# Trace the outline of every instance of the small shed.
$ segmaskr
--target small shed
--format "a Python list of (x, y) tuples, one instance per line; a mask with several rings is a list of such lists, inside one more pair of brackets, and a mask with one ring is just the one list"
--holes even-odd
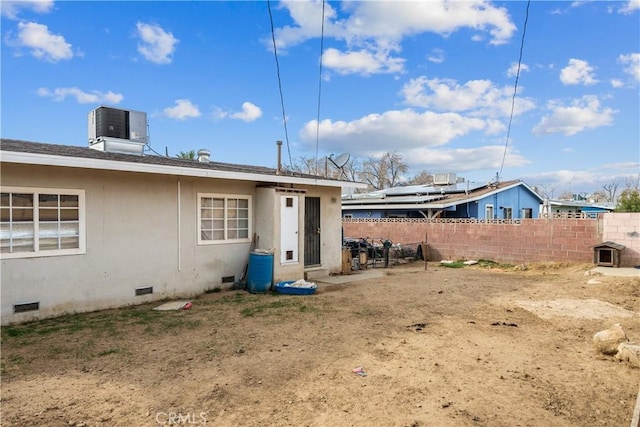
[(608, 241), (594, 246), (594, 263), (599, 266), (620, 267), (620, 254), (622, 250), (626, 246)]

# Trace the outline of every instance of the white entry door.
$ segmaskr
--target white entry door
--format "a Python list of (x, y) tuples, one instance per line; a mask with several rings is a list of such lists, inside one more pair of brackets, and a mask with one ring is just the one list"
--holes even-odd
[(281, 263), (289, 263), (298, 262), (298, 252), (299, 240), (298, 236), (299, 212), (299, 197), (295, 195), (285, 195), (281, 197), (281, 239), (281, 250), (280, 259)]

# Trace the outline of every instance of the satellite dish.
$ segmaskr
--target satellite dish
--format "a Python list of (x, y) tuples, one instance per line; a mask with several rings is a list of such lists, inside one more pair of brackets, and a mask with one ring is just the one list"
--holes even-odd
[(329, 157), (329, 160), (339, 169), (341, 169), (346, 165), (350, 158), (350, 157), (349, 153), (343, 153), (334, 159), (332, 153)]
[(334, 166), (340, 170), (340, 177), (341, 179), (344, 175), (344, 167), (350, 159), (350, 155), (347, 153), (343, 153), (334, 159), (333, 154), (331, 154), (328, 158)]

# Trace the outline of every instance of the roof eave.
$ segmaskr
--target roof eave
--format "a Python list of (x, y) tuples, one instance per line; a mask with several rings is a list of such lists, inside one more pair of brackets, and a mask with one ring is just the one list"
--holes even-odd
[(390, 204), (378, 204), (356, 205), (343, 205), (342, 208), (344, 210), (374, 210), (379, 209), (383, 210), (396, 209), (419, 210), (430, 209), (444, 209), (453, 206), (457, 205), (459, 203), (451, 203), (449, 204), (400, 204), (396, 205)]
[(321, 178), (308, 178), (285, 175), (252, 173), (248, 172), (234, 172), (209, 169), (183, 167), (142, 163), (136, 163), (111, 160), (75, 157), (23, 152), (0, 151), (0, 159), (4, 163), (29, 164), (47, 166), (63, 167), (131, 172), (169, 175), (249, 181), (270, 182), (282, 184), (299, 184), (329, 187), (341, 187), (366, 188), (366, 184), (347, 181), (329, 180)]

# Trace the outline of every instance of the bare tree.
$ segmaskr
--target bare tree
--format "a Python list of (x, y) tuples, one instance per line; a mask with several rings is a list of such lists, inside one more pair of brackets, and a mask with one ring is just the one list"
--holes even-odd
[(362, 174), (362, 162), (356, 159), (350, 159), (347, 163), (343, 168), (343, 179), (350, 181), (359, 181)]
[(613, 181), (613, 182), (606, 184), (602, 186), (602, 189), (605, 195), (607, 203), (608, 202), (612, 202), (616, 200), (616, 194), (619, 186), (618, 182)]
[(403, 174), (408, 171), (408, 166), (403, 160), (401, 155), (395, 152), (392, 153), (388, 152), (378, 158), (370, 157), (363, 162), (362, 177), (365, 182), (374, 190), (380, 190), (398, 185)]
[(561, 200), (573, 200), (574, 198), (574, 196), (572, 192), (568, 191), (564, 191), (557, 197)]
[(554, 194), (557, 189), (555, 185), (547, 184), (540, 184), (542, 185), (537, 185), (532, 188), (541, 196), (546, 199), (552, 199), (554, 198)]
[(321, 175), (320, 171), (324, 171), (324, 161), (321, 166), (320, 163), (316, 158), (312, 157), (301, 156), (297, 160), (293, 162), (292, 167), (293, 170), (304, 174)]
[(433, 184), (433, 174), (425, 170), (423, 170), (410, 179), (409, 178), (408, 184), (411, 185), (429, 185)]
[(356, 159), (351, 159), (345, 164), (341, 170), (334, 165), (324, 157), (317, 159), (310, 157), (301, 156), (293, 163), (292, 168), (295, 171), (302, 173), (309, 174), (350, 181), (359, 181), (362, 170), (361, 162)]
[(625, 188), (631, 190), (640, 190), (640, 173), (634, 177), (630, 176), (625, 179)]

